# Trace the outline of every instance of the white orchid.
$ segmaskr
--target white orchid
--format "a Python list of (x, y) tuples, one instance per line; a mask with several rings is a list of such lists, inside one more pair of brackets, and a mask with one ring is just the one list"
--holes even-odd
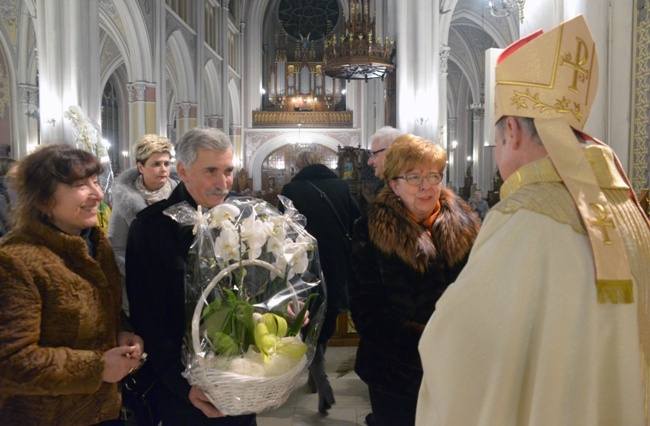
[(240, 255), (245, 249), (242, 242), (240, 240), (240, 236), (238, 231), (231, 222), (225, 221), (222, 224), (221, 231), (218, 237), (216, 238), (214, 248), (216, 257), (225, 259), (223, 261), (240, 261)]
[(287, 236), (287, 221), (292, 220), (283, 216), (258, 216), (253, 208), (246, 218), (241, 219), (242, 211), (236, 206), (228, 203), (224, 203), (210, 210), (210, 227), (221, 229), (219, 235), (215, 240), (214, 250), (215, 256), (227, 262), (245, 259), (258, 259), (265, 253), (273, 254), (275, 266), (286, 272), (288, 278), (306, 271), (309, 264), (309, 258), (308, 254), (313, 248), (309, 239), (301, 235), (297, 236), (295, 241)]
[(299, 236), (295, 242), (288, 237), (275, 253), (277, 261), (277, 265), (280, 270), (284, 270), (289, 267), (288, 277), (291, 277), (296, 274), (300, 274), (306, 271), (309, 262), (307, 253), (312, 245), (307, 240), (300, 236)]
[(248, 255), (248, 259), (258, 259), (262, 253), (262, 250), (268, 238), (265, 232), (264, 226), (262, 221), (256, 218), (254, 211), (250, 216), (241, 221), (241, 238), (247, 245), (249, 250)]
[(212, 208), (210, 212), (211, 216), (211, 221), (210, 226), (212, 227), (221, 228), (223, 223), (232, 220), (237, 217), (240, 213), (240, 209), (232, 204), (224, 203)]

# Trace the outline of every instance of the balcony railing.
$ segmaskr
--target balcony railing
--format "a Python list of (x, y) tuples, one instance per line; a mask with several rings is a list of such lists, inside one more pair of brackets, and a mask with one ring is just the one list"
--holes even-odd
[(253, 127), (298, 127), (299, 124), (303, 128), (334, 127), (353, 127), (353, 111), (319, 112), (302, 112), (270, 111), (253, 111)]

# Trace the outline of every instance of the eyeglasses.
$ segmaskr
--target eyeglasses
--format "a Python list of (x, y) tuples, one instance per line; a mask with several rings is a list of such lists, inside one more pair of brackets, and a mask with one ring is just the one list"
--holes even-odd
[[(405, 179), (408, 184), (414, 186), (418, 186), (422, 184), (426, 176), (416, 175), (400, 175), (402, 176), (396, 176), (395, 180), (396, 179)], [(442, 179), (442, 175), (437, 173), (432, 173), (428, 175), (427, 174), (426, 178), (429, 184), (434, 185), (440, 183)]]
[(382, 148), (384, 149), (379, 149), (375, 151), (370, 151), (369, 153), (369, 157), (372, 158), (378, 154), (386, 150), (386, 148)]

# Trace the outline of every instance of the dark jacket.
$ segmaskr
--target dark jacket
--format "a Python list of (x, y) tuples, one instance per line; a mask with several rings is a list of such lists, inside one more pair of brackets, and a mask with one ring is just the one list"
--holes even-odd
[(95, 249), (95, 255), (91, 257), (86, 242), (83, 238), (66, 234), (34, 220), (23, 228), (16, 230), (3, 239), (0, 251), (0, 423), (10, 425), (87, 425), (118, 418), (120, 402), (117, 384), (103, 382), (104, 360), (103, 353), (116, 346), (121, 298), (121, 278), (108, 239), (99, 228), (92, 228), (88, 237)]
[(360, 211), (358, 206), (351, 196), (348, 184), (342, 180), (331, 170), (327, 166), (320, 164), (314, 164), (303, 168), (295, 175), (290, 183), (284, 185), (281, 194), (292, 200), (297, 210), (307, 218), (306, 230), (317, 239), (321, 268), (324, 275), (327, 292), (327, 311), (336, 317), (339, 313), (349, 311), (349, 302), (348, 289), (351, 278), (351, 262), (350, 243), (330, 206), (308, 182), (311, 182), (327, 195), (336, 210), (348, 233), (351, 234), (354, 221), (360, 217)]
[(190, 385), (181, 374), (185, 369), (182, 360), (183, 338), (187, 329), (185, 307), (184, 281), (186, 258), (193, 239), (192, 226), (183, 226), (162, 212), (167, 208), (185, 200), (196, 209), (197, 204), (187, 191), (184, 183), (179, 183), (168, 199), (151, 205), (138, 213), (129, 230), (126, 252), (126, 285), (130, 306), (130, 316), (134, 331), (142, 337), (149, 357), (145, 366), (157, 379), (154, 389), (154, 403), (163, 415), (163, 423), (176, 424), (190, 424), (243, 425), (254, 424), (254, 416), (244, 416), (209, 419), (189, 402)]
[(354, 283), (351, 289), (351, 313), (360, 338), (355, 369), (361, 379), (385, 392), (408, 398), (417, 398), (422, 376), (422, 367), (418, 351), (419, 338), (435, 308), (435, 304), (445, 290), (456, 278), (465, 264), (479, 229), (479, 221), (471, 212), (469, 206), (452, 192), (443, 188), (440, 197), (441, 210), (429, 233), (425, 228), (409, 217), (403, 204), (388, 186), (380, 192), (367, 213), (354, 225), (353, 258)]

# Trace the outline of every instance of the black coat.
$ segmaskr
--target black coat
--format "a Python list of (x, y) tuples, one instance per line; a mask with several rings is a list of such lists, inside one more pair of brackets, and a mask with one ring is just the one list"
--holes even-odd
[(320, 261), (327, 290), (327, 317), (335, 317), (342, 312), (346, 312), (349, 308), (348, 288), (351, 277), (351, 261), (350, 244), (340, 224), (330, 206), (308, 182), (311, 182), (327, 195), (337, 212), (346, 229), (350, 235), (355, 220), (360, 217), (359, 207), (351, 195), (348, 184), (326, 166), (321, 164), (315, 164), (304, 167), (295, 175), (290, 183), (284, 185), (281, 194), (292, 200), (297, 210), (307, 218), (306, 230), (317, 239)]
[(417, 399), (422, 376), (422, 365), (418, 351), (419, 338), (434, 309), (437, 301), (446, 289), (456, 278), (465, 264), (479, 228), (479, 222), (465, 202), (448, 190), (442, 189), (440, 198), (441, 210), (429, 232), (407, 215), (406, 210), (397, 196), (387, 187), (380, 192), (367, 213), (355, 224), (352, 251), (354, 282), (350, 289), (352, 317), (360, 337), (355, 370), (362, 380), (382, 391), (405, 398)]
[(227, 417), (220, 419), (208, 419), (189, 402), (190, 385), (181, 375), (185, 368), (181, 360), (183, 339), (187, 328), (186, 321), (184, 279), (187, 255), (193, 239), (192, 226), (183, 226), (162, 212), (167, 208), (183, 201), (188, 201), (195, 209), (197, 205), (181, 182), (167, 200), (163, 200), (140, 211), (130, 226), (126, 252), (126, 284), (130, 307), (130, 317), (135, 333), (142, 337), (149, 357), (145, 367), (151, 370), (157, 381), (154, 388), (155, 402), (170, 424), (215, 425), (255, 425), (254, 416)]

